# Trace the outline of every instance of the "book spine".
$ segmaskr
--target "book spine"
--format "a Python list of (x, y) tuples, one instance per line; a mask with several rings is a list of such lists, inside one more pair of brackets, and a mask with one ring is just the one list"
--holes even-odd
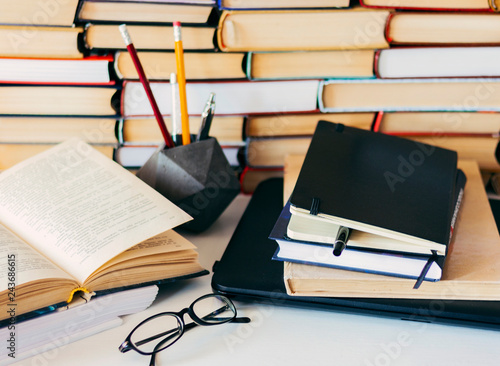
[(383, 119), (384, 113), (383, 111), (379, 111), (376, 116), (374, 120), (374, 122), (372, 126), (372, 131), (376, 132), (380, 132), (381, 124)]
[(253, 72), (252, 68), (251, 64), (252, 65), (253, 52), (251, 51), (247, 53), (247, 55), (245, 65), (245, 73), (249, 81), (250, 80), (254, 80), (252, 76), (252, 72)]
[(376, 78), (380, 79), (381, 77), (379, 71), (379, 60), (382, 50), (381, 51), (380, 49), (375, 52), (374, 57), (373, 68), (373, 72)]
[(386, 41), (389, 43), (393, 43), (393, 39), (389, 36), (390, 34), (390, 27), (393, 17), (394, 19), (395, 13), (390, 13), (387, 18), (386, 21), (384, 29), (384, 33)]
[(226, 10), (224, 10), (220, 16), (218, 25), (216, 33), (216, 39), (218, 47), (219, 50), (224, 51), (229, 51), (225, 45), (224, 46), (224, 42), (222, 38), (222, 31), (225, 24), (225, 19), (229, 16), (230, 12)]

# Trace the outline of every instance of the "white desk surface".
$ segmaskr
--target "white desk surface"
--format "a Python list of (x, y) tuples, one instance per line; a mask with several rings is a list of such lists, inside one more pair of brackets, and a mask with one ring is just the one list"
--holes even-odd
[[(250, 316), (253, 322), (247, 324), (228, 324), (212, 327), (200, 327), (186, 334), (173, 346), (157, 355), (157, 365), (218, 365), (256, 365), (267, 366), (290, 365), (357, 365), (361, 366), (426, 365), (498, 365), (500, 361), (500, 331), (421, 323), (359, 315), (345, 314), (327, 310), (312, 310), (251, 303), (235, 302), (240, 316)], [(123, 354), (118, 351), (118, 347), (135, 325), (146, 317), (162, 311), (179, 311), (201, 295), (212, 292), (210, 284), (211, 275), (175, 284), (161, 292), (151, 307), (140, 313), (126, 316), (121, 326), (69, 344), (14, 364), (26, 366), (64, 365), (79, 366), (119, 365), (148, 365), (150, 359), (133, 351)], [(205, 232), (198, 235), (186, 235), (198, 248), (202, 265), (211, 270), (213, 263), (220, 258), (250, 197), (239, 195), (214, 225)]]

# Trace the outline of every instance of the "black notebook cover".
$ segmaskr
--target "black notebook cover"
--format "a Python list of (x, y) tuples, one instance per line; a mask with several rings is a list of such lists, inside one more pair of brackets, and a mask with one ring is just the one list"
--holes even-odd
[(500, 301), (438, 300), (363, 298), (300, 297), (287, 295), (283, 280), (283, 263), (271, 259), (277, 247), (277, 243), (268, 237), (283, 207), (283, 179), (275, 178), (261, 183), (255, 191), (220, 261), (215, 264), (212, 285), (214, 291), (228, 295), (240, 300), (271, 302), (277, 305), (288, 305), (304, 307), (320, 307), (342, 312), (357, 313), (410, 320), (451, 324), (500, 329)]
[(314, 198), (319, 199), (318, 213), (369, 225), (375, 228), (382, 228), (445, 245), (449, 244), (452, 206), (454, 202), (454, 189), (457, 171), (457, 152), (432, 146), (399, 137), (323, 121), (319, 121), (290, 200), (292, 205), (310, 212)]

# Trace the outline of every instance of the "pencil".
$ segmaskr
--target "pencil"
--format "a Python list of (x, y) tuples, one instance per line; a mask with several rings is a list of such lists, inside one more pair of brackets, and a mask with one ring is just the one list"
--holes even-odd
[(171, 148), (175, 146), (175, 145), (167, 128), (153, 94), (148, 80), (146, 76), (132, 41), (125, 24), (119, 26), (120, 32), (125, 42), (128, 51), (131, 57), (145, 91), (162, 134), (166, 147)]
[(179, 92), (180, 102), (181, 117), (182, 131), (182, 139), (183, 145), (187, 145), (191, 142), (189, 125), (189, 121), (187, 104), (186, 87), (186, 83), (184, 63), (184, 58), (182, 41), (181, 30), (181, 22), (173, 22), (174, 37), (175, 43), (175, 51), (177, 71), (177, 76)]

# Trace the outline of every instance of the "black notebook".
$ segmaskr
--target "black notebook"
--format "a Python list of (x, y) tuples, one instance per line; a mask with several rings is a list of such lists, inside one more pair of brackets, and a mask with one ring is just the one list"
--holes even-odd
[[(433, 249), (439, 255), (445, 255), (451, 237), (453, 218), (456, 206), (457, 190), (462, 190), (466, 178), (458, 179), (457, 175), (463, 174), (457, 168), (457, 152), (402, 138), (319, 120), (290, 200), (291, 214), (331, 222), (354, 229), (400, 241), (402, 245), (398, 250), (413, 253), (412, 247), (426, 248), (428, 255)], [(409, 250), (404, 250), (406, 243)]]
[(212, 285), (214, 291), (247, 301), (270, 301), (277, 304), (305, 307), (322, 307), (337, 311), (411, 320), (500, 329), (500, 301), (439, 300), (436, 308), (436, 300), (369, 298), (299, 297), (286, 295), (283, 277), (283, 263), (271, 259), (277, 248), (276, 241), (267, 238), (283, 208), (283, 179), (275, 178), (261, 183), (255, 191), (220, 261), (215, 264)]

